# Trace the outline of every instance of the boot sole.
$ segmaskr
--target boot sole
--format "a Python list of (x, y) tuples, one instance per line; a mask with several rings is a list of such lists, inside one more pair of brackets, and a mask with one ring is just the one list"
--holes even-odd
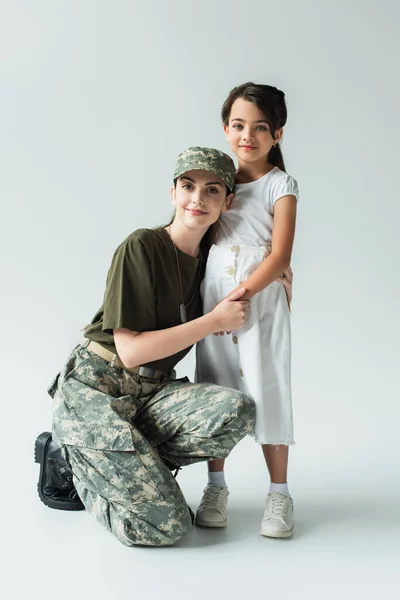
[(52, 439), (52, 434), (49, 432), (44, 432), (38, 436), (35, 442), (34, 451), (34, 456), (35, 462), (39, 464), (40, 466), (39, 478), (37, 486), (37, 490), (39, 497), (43, 504), (52, 509), (73, 511), (84, 510), (84, 506), (80, 503), (75, 503), (51, 500), (44, 495), (42, 490), (45, 471), (45, 456), (47, 447)]

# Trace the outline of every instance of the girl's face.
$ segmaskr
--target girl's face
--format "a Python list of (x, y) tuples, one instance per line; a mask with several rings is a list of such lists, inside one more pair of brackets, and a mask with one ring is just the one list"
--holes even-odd
[(238, 98), (233, 104), (230, 113), (228, 125), (224, 125), (224, 130), (230, 145), (230, 148), (240, 161), (245, 162), (254, 162), (265, 158), (268, 154), (272, 146), (279, 140), (282, 135), (282, 128), (277, 131), (274, 138), (271, 133), (270, 128), (263, 114), (255, 104), (242, 98)]
[(175, 220), (179, 220), (189, 228), (207, 228), (212, 224), (217, 221), (221, 213), (227, 211), (234, 196), (233, 194), (226, 196), (226, 186), (222, 179), (210, 172), (199, 170), (193, 170), (179, 177), (175, 187), (171, 188), (171, 200), (176, 209), (176, 215)]

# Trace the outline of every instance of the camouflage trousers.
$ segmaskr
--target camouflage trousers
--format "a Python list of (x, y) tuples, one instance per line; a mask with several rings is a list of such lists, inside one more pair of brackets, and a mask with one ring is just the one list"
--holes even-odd
[(53, 437), (62, 447), (73, 474), (74, 483), (85, 508), (126, 546), (139, 545), (160, 546), (171, 545), (182, 538), (192, 524), (185, 499), (167, 464), (177, 467), (218, 458), (225, 458), (239, 441), (253, 430), (255, 411), (253, 401), (238, 391), (209, 384), (192, 384), (187, 379), (158, 381), (142, 377), (111, 364), (82, 346), (77, 346), (48, 391), (54, 399), (53, 420)]

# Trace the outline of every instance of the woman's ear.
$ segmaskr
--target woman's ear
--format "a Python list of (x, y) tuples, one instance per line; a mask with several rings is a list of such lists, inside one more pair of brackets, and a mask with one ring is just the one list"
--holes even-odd
[(170, 190), (170, 195), (171, 201), (173, 206), (176, 206), (176, 193), (175, 188), (173, 185)]
[(226, 136), (227, 137), (228, 137), (229, 129), (228, 125), (225, 125), (224, 123), (223, 128), (224, 132)]
[(230, 193), (226, 198), (221, 212), (227, 212), (229, 209), (235, 196), (233, 193)]

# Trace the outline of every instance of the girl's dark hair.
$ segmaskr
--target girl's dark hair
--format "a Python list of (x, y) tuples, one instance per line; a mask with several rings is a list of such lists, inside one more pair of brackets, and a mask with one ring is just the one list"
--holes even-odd
[[(263, 114), (269, 125), (272, 136), (275, 138), (276, 131), (284, 126), (287, 120), (287, 111), (284, 92), (272, 86), (259, 84), (255, 84), (251, 82), (248, 82), (232, 89), (224, 103), (221, 112), (222, 123), (227, 126), (229, 123), (229, 119), (233, 103), (240, 97), (255, 104)], [(267, 158), (268, 162), (286, 172), (282, 153), (279, 144), (271, 148)]]

